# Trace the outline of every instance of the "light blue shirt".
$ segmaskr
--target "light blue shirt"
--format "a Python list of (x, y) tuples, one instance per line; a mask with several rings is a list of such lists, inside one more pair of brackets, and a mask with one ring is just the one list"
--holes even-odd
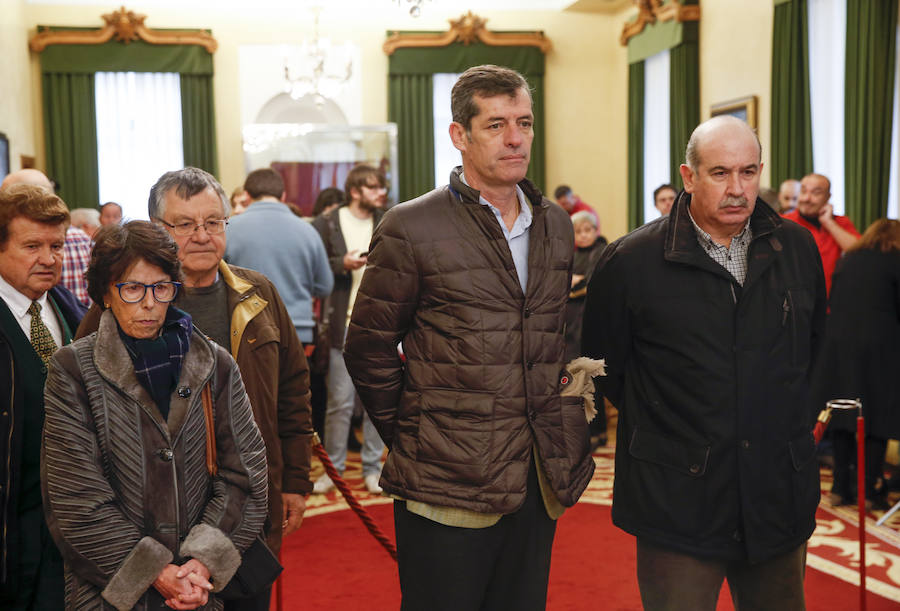
[[(523, 293), (527, 290), (528, 272), (529, 233), (533, 218), (531, 205), (520, 187), (516, 185), (516, 194), (519, 201), (520, 212), (513, 225), (512, 229), (508, 229), (504, 222), (500, 210), (479, 194), (479, 203), (489, 208), (494, 214), (502, 230), (508, 244)], [(460, 173), (460, 177), (463, 183), (468, 186), (464, 174)]]
[(334, 279), (323, 243), (317, 231), (307, 222), (294, 215), (285, 204), (274, 200), (260, 200), (251, 204), (244, 213), (230, 218), (226, 233), (227, 241), (224, 258), (229, 263), (261, 272), (271, 280), (281, 297), (295, 326), (299, 339), (304, 343), (312, 343), (314, 323), (312, 309), (312, 299), (325, 297), (332, 291)]

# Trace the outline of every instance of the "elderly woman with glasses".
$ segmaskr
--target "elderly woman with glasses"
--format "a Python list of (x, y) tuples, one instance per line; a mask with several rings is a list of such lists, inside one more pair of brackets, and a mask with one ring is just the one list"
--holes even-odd
[(58, 351), (53, 357), (45, 388), (46, 406), (42, 462), (42, 481), (48, 525), (66, 563), (66, 608), (220, 609), (223, 603), (215, 597), (240, 566), (241, 554), (260, 532), (266, 513), (266, 464), (264, 447), (235, 363), (227, 352), (193, 329), (190, 316), (171, 305), (180, 286), (181, 271), (175, 244), (163, 228), (141, 220), (103, 227), (98, 233), (87, 275), (90, 297), (104, 308), (98, 331)]

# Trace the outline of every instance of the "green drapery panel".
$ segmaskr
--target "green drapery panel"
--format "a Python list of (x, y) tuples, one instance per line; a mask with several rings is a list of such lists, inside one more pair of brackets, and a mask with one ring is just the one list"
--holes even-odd
[(629, 64), (628, 101), (628, 168), (627, 172), (628, 190), (628, 227), (629, 231), (643, 224), (644, 220), (643, 216), (644, 196), (643, 189), (644, 171), (644, 77), (644, 61)]
[[(669, 77), (669, 136), (670, 182), (678, 188), (683, 187), (679, 170), (690, 134), (700, 121), (699, 54), (699, 30), (697, 22), (681, 22), (670, 20), (645, 25), (643, 31), (628, 40), (629, 81), (629, 106), (628, 131), (629, 135), (628, 208), (628, 227), (632, 230), (644, 222), (643, 213), (644, 198), (643, 185), (644, 60), (665, 50), (669, 51), (670, 72)], [(686, 0), (681, 4), (690, 5), (697, 4), (697, 0)]]
[(203, 169), (214, 175), (218, 175), (217, 148), (215, 134), (215, 119), (212, 76), (201, 74), (180, 74), (184, 165)]
[(398, 196), (401, 201), (406, 201), (433, 189), (435, 184), (434, 167), (433, 98), (432, 74), (390, 74), (388, 86), (388, 120), (398, 125)]
[(59, 195), (70, 208), (96, 206), (99, 200), (95, 101), (94, 94), (94, 76), (90, 74), (43, 74), (42, 79), (44, 101), (43, 111), (47, 174), (60, 184)]
[(771, 137), (771, 184), (776, 190), (785, 179), (799, 179), (813, 170), (813, 156), (810, 107), (807, 0), (789, 0), (774, 7), (772, 78)]
[[(700, 122), (699, 52), (697, 40), (689, 40), (670, 50), (669, 100), (670, 126), (670, 170), (671, 183), (680, 190), (683, 186), (679, 168), (684, 159), (686, 146), (693, 130)], [(696, 24), (684, 24), (689, 25), (696, 27)]]
[(886, 216), (891, 162), (891, 157), (892, 105), (893, 98), (898, 10), (897, 2), (877, 0), (847, 0), (846, 70), (845, 83), (845, 211), (859, 229), (863, 231), (873, 220)]
[(490, 63), (515, 69), (524, 75), (544, 75), (544, 54), (538, 47), (495, 47), (480, 43), (465, 45), (461, 43), (454, 43), (444, 47), (426, 48), (399, 48), (389, 58), (389, 74), (414, 74), (459, 73), (470, 67)]
[(95, 105), (93, 74), (100, 71), (176, 72), (181, 74), (181, 90), (184, 162), (217, 174), (217, 154), (212, 85), (213, 63), (211, 54), (198, 45), (153, 45), (140, 40), (126, 44), (112, 41), (98, 45), (50, 45), (40, 55), (42, 76), (47, 172), (61, 184), (61, 195), (70, 207), (93, 207), (99, 204)]
[(134, 41), (127, 44), (113, 41), (97, 45), (50, 45), (41, 54), (41, 72), (72, 73), (119, 72), (131, 71), (136, 72), (172, 72), (184, 74), (198, 74), (213, 75), (212, 55), (199, 45), (155, 45), (142, 41)]
[(460, 73), (473, 66), (485, 64), (502, 65), (520, 72), (531, 86), (535, 124), (530, 163), (527, 175), (542, 191), (545, 187), (545, 140), (543, 80), (544, 70), (544, 55), (537, 47), (494, 47), (479, 43), (468, 45), (456, 43), (440, 48), (399, 48), (389, 57), (388, 115), (390, 121), (398, 124), (398, 194), (401, 201), (413, 198), (433, 188), (434, 183), (443, 183), (446, 177), (434, 177), (434, 141), (432, 75), (436, 73)]

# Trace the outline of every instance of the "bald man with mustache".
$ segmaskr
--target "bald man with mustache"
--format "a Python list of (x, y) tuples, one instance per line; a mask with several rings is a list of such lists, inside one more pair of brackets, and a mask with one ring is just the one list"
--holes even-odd
[(582, 353), (606, 361), (607, 377), (597, 378), (603, 393), (619, 409), (613, 523), (636, 537), (638, 583), (645, 610), (715, 610), (722, 583), (727, 578), (736, 609), (804, 610), (803, 580), (807, 540), (814, 530), (819, 487), (807, 378), (824, 327), (825, 287), (822, 265), (810, 233), (783, 219), (758, 198), (761, 163), (760, 142), (749, 125), (733, 117), (716, 117), (698, 126), (692, 134), (680, 172), (685, 186), (669, 215), (650, 222), (607, 247), (589, 284), (585, 312)]

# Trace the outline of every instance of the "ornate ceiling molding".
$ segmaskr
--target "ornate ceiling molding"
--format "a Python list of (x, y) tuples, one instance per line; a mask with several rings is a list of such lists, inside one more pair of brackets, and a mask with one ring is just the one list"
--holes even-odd
[(664, 5), (661, 0), (633, 0), (639, 10), (637, 18), (634, 22), (628, 23), (624, 26), (620, 41), (622, 45), (627, 45), (629, 40), (642, 32), (647, 25), (658, 22), (674, 20), (678, 22), (700, 21), (700, 5), (684, 5), (678, 0), (671, 0)]
[(174, 31), (170, 30), (156, 30), (145, 27), (144, 23), (146, 16), (129, 11), (123, 6), (120, 10), (102, 15), (105, 25), (98, 30), (51, 30), (46, 28), (40, 31), (31, 38), (29, 44), (32, 51), (40, 53), (49, 45), (58, 44), (82, 44), (89, 45), (102, 44), (113, 39), (127, 44), (133, 41), (142, 40), (148, 43), (158, 45), (198, 45), (203, 47), (211, 54), (217, 50), (217, 41), (209, 33), (199, 30)]
[(538, 47), (544, 53), (548, 52), (552, 47), (550, 40), (541, 32), (512, 33), (508, 32), (492, 32), (485, 28), (487, 20), (479, 17), (470, 11), (456, 20), (449, 20), (450, 28), (446, 33), (407, 33), (393, 32), (384, 43), (383, 50), (388, 55), (401, 48), (443, 47), (458, 41), (468, 46), (477, 40), (489, 46), (531, 46)]

